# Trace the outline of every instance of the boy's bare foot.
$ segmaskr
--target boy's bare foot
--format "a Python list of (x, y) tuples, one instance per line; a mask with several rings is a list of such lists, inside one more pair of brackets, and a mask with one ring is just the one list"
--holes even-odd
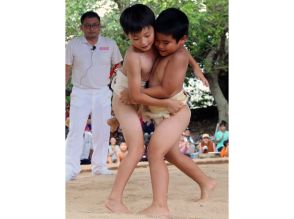
[(210, 193), (213, 191), (217, 184), (217, 183), (214, 179), (210, 178), (210, 179), (209, 183), (208, 183), (201, 187), (200, 185), (201, 192), (201, 196), (199, 200), (198, 201), (200, 202), (207, 201), (208, 198)]
[(170, 213), (168, 208), (160, 207), (151, 205), (151, 206), (139, 212), (138, 214), (142, 214), (148, 216), (159, 218), (168, 218), (170, 217)]
[(108, 199), (105, 203), (105, 207), (109, 209), (111, 212), (116, 213), (130, 213), (129, 209), (121, 202), (119, 201)]

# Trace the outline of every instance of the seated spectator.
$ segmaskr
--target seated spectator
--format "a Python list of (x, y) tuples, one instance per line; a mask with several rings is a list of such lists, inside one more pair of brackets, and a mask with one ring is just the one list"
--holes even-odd
[(180, 139), (179, 145), (180, 151), (181, 153), (186, 155), (190, 157), (191, 157), (191, 154), (195, 153), (195, 145), (191, 144), (189, 144), (189, 143), (185, 136), (183, 134)]
[(183, 154), (187, 154), (189, 149), (189, 144), (184, 135), (181, 135), (179, 143), (179, 148), (181, 153)]
[(118, 159), (118, 154), (120, 150), (120, 148), (116, 143), (116, 139), (113, 137), (111, 137), (110, 142), (110, 144), (108, 148), (108, 163), (111, 164), (119, 162)]
[(109, 119), (108, 118), (107, 123), (110, 127), (110, 131), (111, 133), (115, 133), (118, 129), (119, 128), (119, 124), (118, 120), (114, 117), (113, 117)]
[(145, 143), (144, 146), (144, 152), (140, 161), (148, 161), (148, 154), (147, 149), (148, 145), (147, 147)]
[(183, 133), (183, 135), (188, 143), (189, 144), (189, 148), (187, 152), (187, 154), (190, 154), (195, 152), (196, 150), (196, 143), (192, 137), (190, 131), (190, 130), (188, 127)]
[(188, 127), (184, 132), (183, 134), (187, 139), (189, 143), (195, 145), (196, 143), (191, 135), (190, 129)]
[(119, 134), (120, 125), (118, 121), (114, 115), (114, 113), (115, 112), (111, 111), (111, 116), (112, 116), (111, 118), (107, 120), (107, 123), (110, 127), (110, 137), (113, 137), (117, 139), (119, 138), (119, 136), (120, 132)]
[(151, 136), (153, 133), (152, 131), (150, 134), (146, 132), (145, 134), (144, 132), (144, 152), (140, 161), (148, 161), (148, 152), (147, 150), (148, 146)]
[(142, 125), (143, 133), (145, 133), (143, 134), (148, 133), (150, 136), (152, 132), (153, 133), (155, 129), (154, 122), (151, 118), (151, 120), (148, 120), (144, 122), (143, 120)]
[(142, 126), (144, 137), (144, 145), (146, 146), (145, 149), (146, 154), (147, 152), (147, 148), (152, 135), (154, 131), (155, 125), (153, 120), (151, 119), (152, 120), (143, 121), (142, 117), (141, 120), (140, 118)]
[(84, 142), (83, 143), (83, 150), (80, 158), (81, 162), (80, 161), (81, 165), (91, 164), (91, 149), (93, 152), (93, 145), (92, 138), (92, 134), (90, 129), (89, 126), (86, 126), (83, 137)]
[(118, 165), (119, 165), (121, 161), (125, 158), (128, 152), (128, 150), (126, 142), (121, 142), (119, 149), (120, 147), (120, 149), (118, 153)]
[(117, 131), (116, 130), (115, 138), (117, 139), (117, 143), (120, 144), (121, 142), (125, 142), (124, 137), (122, 131), (121, 127), (120, 129), (119, 127)]
[(229, 140), (225, 140), (227, 141), (224, 141), (224, 145), (220, 153), (221, 153), (221, 157), (228, 157), (229, 155)]
[(217, 151), (220, 152), (222, 150), (224, 143), (224, 141), (228, 140), (229, 134), (227, 130), (226, 131), (227, 127), (227, 122), (223, 121), (221, 121), (217, 130), (215, 134), (215, 138), (216, 146)]
[(201, 153), (216, 152), (215, 144), (210, 140), (210, 138), (209, 134), (203, 134), (202, 136), (202, 140), (200, 141), (198, 146), (200, 154)]

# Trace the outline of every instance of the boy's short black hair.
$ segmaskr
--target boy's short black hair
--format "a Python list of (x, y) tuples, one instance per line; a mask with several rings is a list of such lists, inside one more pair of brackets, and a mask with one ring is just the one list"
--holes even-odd
[(187, 16), (183, 12), (178, 9), (174, 8), (168, 8), (160, 13), (155, 22), (155, 31), (166, 35), (170, 35), (178, 42), (184, 35), (188, 35), (189, 25), (189, 21)]
[(219, 125), (220, 126), (227, 126), (227, 122), (223, 120), (222, 120)]
[(82, 15), (80, 20), (82, 25), (84, 21), (86, 18), (97, 18), (99, 21), (100, 23), (100, 18), (98, 14), (96, 12), (92, 11), (87, 11), (89, 12), (86, 12)]
[(141, 4), (136, 4), (134, 5), (129, 7), (125, 9), (122, 13), (120, 17), (120, 23), (123, 29), (123, 30), (126, 34), (139, 32), (144, 28), (150, 26), (154, 27), (155, 21), (155, 16), (153, 12), (148, 6)]

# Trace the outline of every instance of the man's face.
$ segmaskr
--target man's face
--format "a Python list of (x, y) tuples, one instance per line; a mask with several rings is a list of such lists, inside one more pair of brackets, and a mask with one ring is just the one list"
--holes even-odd
[(100, 24), (99, 20), (95, 17), (93, 18), (85, 18), (82, 25), (81, 24), (81, 29), (83, 32), (86, 39), (93, 39), (97, 38), (100, 32)]
[(155, 45), (161, 56), (167, 56), (173, 53), (179, 48), (182, 46), (183, 46), (184, 41), (182, 39), (178, 41), (178, 44), (176, 41), (171, 35), (167, 35), (159, 33), (156, 33), (155, 36)]
[(139, 50), (143, 52), (146, 52), (150, 50), (151, 49), (154, 42), (154, 29), (152, 26), (148, 26), (148, 27), (143, 28), (141, 32), (135, 33), (130, 33), (128, 34), (128, 38), (130, 39), (132, 46)]

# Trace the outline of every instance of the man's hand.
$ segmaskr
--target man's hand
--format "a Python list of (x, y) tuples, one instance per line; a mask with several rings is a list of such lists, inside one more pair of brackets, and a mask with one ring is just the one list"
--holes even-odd
[(130, 99), (128, 89), (124, 89), (124, 90), (120, 92), (119, 99), (122, 103), (127, 104), (132, 104), (131, 100)]

